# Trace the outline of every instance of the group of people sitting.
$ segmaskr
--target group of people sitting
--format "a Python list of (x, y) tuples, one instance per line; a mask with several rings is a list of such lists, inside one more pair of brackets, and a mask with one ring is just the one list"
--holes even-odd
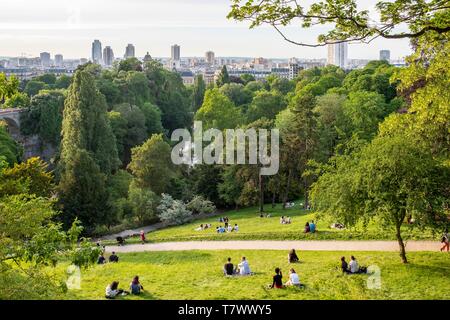
[(360, 267), (355, 257), (351, 255), (351, 259), (349, 263), (346, 262), (345, 257), (341, 257), (341, 269), (343, 273), (348, 274), (356, 274), (367, 273), (367, 268), (365, 267)]
[(304, 285), (300, 283), (300, 279), (299, 276), (293, 268), (290, 268), (289, 275), (289, 279), (284, 285), (283, 282), (283, 277), (281, 269), (277, 267), (276, 269), (275, 267), (275, 274), (273, 278), (272, 284), (269, 285), (270, 288), (277, 288), (279, 289), (291, 286), (302, 288)]
[(119, 289), (119, 283), (118, 281), (114, 281), (109, 285), (106, 288), (105, 293), (105, 297), (109, 299), (113, 299), (119, 295), (126, 295), (130, 294), (139, 295), (144, 289), (139, 280), (139, 276), (135, 276), (132, 280), (130, 284), (130, 291), (122, 290), (124, 289)]
[(236, 223), (234, 226), (234, 227), (230, 225), (220, 226), (216, 227), (216, 232), (219, 233), (231, 232), (235, 232), (239, 231), (239, 227)]
[(240, 276), (250, 275), (252, 274), (250, 269), (249, 264), (245, 257), (243, 256), (240, 263), (236, 266), (234, 266), (232, 262), (230, 257), (228, 257), (227, 262), (224, 266), (223, 271), (224, 275), (227, 276), (242, 275)]
[(280, 224), (291, 224), (291, 217), (287, 216), (288, 217), (282, 216), (280, 218)]
[(337, 229), (341, 230), (345, 229), (345, 226), (341, 223), (333, 223), (330, 227), (334, 229)]
[[(110, 256), (109, 255), (108, 261), (112, 263), (117, 263), (119, 261), (119, 257), (116, 255), (114, 251), (113, 251)], [(97, 260), (97, 264), (105, 264), (107, 262), (105, 257), (103, 251), (99, 256)]]
[(260, 214), (260, 218), (265, 218), (263, 217), (270, 218), (271, 216), (269, 212), (266, 216), (265, 214), (261, 212)]
[(315, 233), (316, 231), (316, 223), (315, 225), (314, 221), (310, 221), (312, 222), (307, 222), (305, 225), (304, 233)]
[(205, 230), (211, 228), (212, 225), (210, 224), (200, 224), (200, 226), (194, 230), (199, 231)]

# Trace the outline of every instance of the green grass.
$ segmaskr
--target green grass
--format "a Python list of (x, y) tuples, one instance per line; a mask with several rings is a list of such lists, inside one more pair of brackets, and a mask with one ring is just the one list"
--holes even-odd
[[(225, 212), (220, 216), (228, 216), (232, 225), (238, 223), (240, 230), (236, 232), (221, 234), (217, 234), (215, 230), (216, 226), (224, 225), (218, 221), (218, 217), (197, 220), (193, 222), (180, 226), (171, 227), (151, 232), (146, 235), (148, 241), (153, 242), (181, 241), (204, 240), (328, 240), (395, 240), (395, 233), (391, 230), (382, 229), (379, 223), (373, 222), (365, 229), (361, 226), (352, 229), (344, 230), (338, 230), (330, 228), (332, 221), (318, 220), (315, 214), (299, 208), (297, 202), (297, 207), (281, 210), (281, 204), (272, 209), (270, 205), (266, 205), (265, 212), (271, 214), (271, 218), (260, 218), (256, 207)], [(429, 231), (421, 231), (417, 229), (413, 229), (406, 224), (403, 228), (403, 232), (405, 240), (412, 239), (438, 239)], [(317, 224), (318, 232), (314, 234), (307, 234), (303, 233), (305, 223), (314, 219)], [(278, 222), (282, 215), (291, 217), (292, 221), (291, 225), (283, 225)], [(194, 230), (202, 223), (212, 223), (212, 229), (200, 231)], [(139, 237), (127, 239), (127, 243), (134, 243), (139, 242)], [(116, 241), (111, 241), (104, 244), (114, 244)]]
[[(349, 257), (351, 252), (299, 252), (301, 263), (292, 265), (300, 276), (301, 281), (307, 288), (269, 289), (265, 288), (271, 281), (274, 267), (280, 267), (284, 272), (283, 282), (288, 274), (287, 251), (245, 251), (189, 251), (130, 253), (120, 255), (120, 262), (116, 264), (97, 265), (81, 273), (81, 290), (70, 290), (67, 295), (60, 298), (81, 299), (104, 299), (105, 286), (113, 280), (118, 280), (121, 288), (127, 289), (133, 276), (138, 274), (146, 292), (140, 296), (127, 296), (117, 298), (126, 300), (137, 299), (313, 299), (448, 299), (450, 287), (450, 259), (447, 253), (416, 252), (407, 254), (411, 263), (406, 265), (402, 264), (397, 253), (379, 252), (360, 252), (355, 254), (361, 265), (377, 265), (381, 271), (381, 289), (367, 289), (367, 281), (370, 275), (344, 275), (337, 269), (341, 255)], [(242, 254), (246, 256), (255, 275), (251, 276), (228, 278), (223, 276), (221, 270), (226, 258), (230, 256), (236, 264)], [(58, 269), (61, 274), (66, 266), (62, 265)]]

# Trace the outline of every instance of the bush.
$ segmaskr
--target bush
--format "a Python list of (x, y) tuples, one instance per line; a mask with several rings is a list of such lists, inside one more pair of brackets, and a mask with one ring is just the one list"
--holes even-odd
[(170, 225), (178, 225), (186, 223), (192, 219), (192, 212), (188, 210), (183, 202), (179, 200), (174, 200), (170, 195), (166, 194), (162, 194), (162, 199), (160, 204), (157, 209), (160, 213), (158, 215), (161, 221), (166, 223)]
[(193, 214), (208, 214), (214, 212), (216, 209), (214, 203), (206, 199), (199, 195), (196, 195), (187, 205), (187, 209), (191, 211), (192, 211)]

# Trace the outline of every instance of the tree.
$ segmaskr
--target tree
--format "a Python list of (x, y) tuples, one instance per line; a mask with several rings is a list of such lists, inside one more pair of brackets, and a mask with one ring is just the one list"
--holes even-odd
[(48, 86), (45, 82), (33, 80), (32, 80), (28, 82), (27, 83), (24, 90), (25, 93), (32, 97), (38, 94), (40, 91), (48, 88)]
[(163, 133), (164, 129), (162, 125), (161, 116), (161, 110), (155, 105), (149, 102), (145, 102), (142, 106), (139, 107), (143, 113), (145, 118), (145, 124), (147, 131), (147, 136), (151, 136), (153, 134)]
[(101, 172), (100, 168), (93, 159), (88, 151), (84, 149), (81, 149), (76, 152), (71, 153), (71, 159), (65, 163), (65, 166), (60, 178), (60, 182), (58, 186), (59, 198), (60, 203), (63, 207), (64, 213), (62, 220), (67, 227), (76, 218), (80, 220), (84, 225), (88, 226), (87, 232), (93, 231), (96, 225), (104, 222), (110, 212), (109, 198), (106, 187), (106, 175)]
[(63, 114), (65, 96), (60, 90), (49, 90), (47, 91), (42, 91), (31, 99), (30, 107), (26, 110), (28, 111), (21, 116), (21, 132), (26, 135), (38, 134), (41, 139), (46, 143), (49, 143), (56, 147), (59, 146), (61, 139), (61, 133)]
[(215, 88), (206, 90), (204, 101), (202, 106), (196, 113), (194, 118), (198, 121), (202, 121), (204, 130), (214, 128), (221, 130), (228, 129), (232, 129), (243, 122), (240, 110), (224, 94), (220, 93), (219, 89)]
[(171, 161), (170, 157), (171, 149), (168, 143), (163, 140), (162, 134), (155, 134), (141, 146), (136, 147), (132, 149), (132, 160), (128, 166), (135, 178), (136, 186), (142, 188), (148, 188), (156, 194), (158, 195), (167, 191), (167, 189), (170, 179), (173, 174)]
[(230, 99), (235, 105), (236, 106), (242, 106), (242, 105), (250, 103), (252, 99), (252, 96), (250, 92), (244, 89), (244, 86), (241, 84), (233, 83), (229, 83), (220, 87), (219, 91)]
[(203, 75), (200, 74), (195, 76), (192, 94), (192, 110), (195, 112), (200, 108), (203, 103), (203, 101), (206, 89), (206, 85), (203, 78)]
[(15, 142), (9, 134), (7, 130), (7, 125), (2, 121), (0, 121), (0, 157), (4, 160), (10, 165), (12, 165), (20, 160), (23, 151), (17, 142)]
[[(369, 10), (358, 10), (357, 0), (331, 1), (324, 1), (311, 4), (309, 8), (303, 6), (297, 1), (266, 0), (255, 2), (251, 0), (232, 0), (232, 5), (228, 17), (239, 21), (251, 21), (250, 28), (267, 24), (271, 26), (287, 41), (297, 45), (315, 47), (335, 42), (370, 42), (377, 38), (395, 39), (408, 38), (417, 38), (431, 33), (444, 34), (450, 31), (450, 22), (448, 18), (449, 10), (447, 1), (436, 0), (428, 1), (411, 1), (407, 0), (381, 1), (377, 2), (376, 6), (379, 16), (375, 18), (369, 15)], [(292, 23), (303, 28), (308, 28), (319, 25), (332, 25), (331, 30), (318, 36), (317, 42), (313, 44), (295, 41), (286, 36), (282, 28)], [(409, 31), (401, 31), (400, 25), (405, 25)]]
[(4, 103), (6, 100), (11, 98), (18, 93), (19, 85), (19, 80), (13, 75), (8, 78), (6, 76), (4, 73), (0, 73), (0, 105)]
[(216, 209), (215, 205), (210, 201), (205, 199), (201, 196), (197, 195), (187, 204), (187, 209), (191, 211), (194, 214), (209, 214), (215, 211)]
[(285, 104), (284, 98), (281, 94), (277, 92), (267, 91), (258, 91), (255, 95), (247, 111), (247, 117), (250, 122), (252, 122), (264, 117), (264, 118), (269, 119), (274, 119), (277, 114), (286, 107), (286, 102)]
[(256, 80), (254, 76), (250, 74), (244, 74), (240, 76), (243, 81), (244, 86), (245, 85), (252, 81), (255, 81)]
[(27, 94), (17, 92), (19, 93), (16, 93), (10, 97), (5, 101), (4, 106), (6, 108), (25, 108), (29, 107), (30, 103), (30, 99)]
[(65, 75), (60, 75), (62, 76), (58, 77), (54, 85), (55, 89), (68, 89), (71, 83), (72, 79), (72, 77)]
[(118, 72), (123, 71), (127, 71), (125, 72), (132, 71), (143, 71), (142, 67), (142, 63), (137, 58), (133, 57), (132, 58), (128, 58), (120, 61), (119, 65), (118, 66)]
[(188, 210), (183, 202), (179, 200), (173, 200), (171, 196), (166, 194), (162, 194), (162, 198), (161, 203), (158, 207), (159, 215), (160, 220), (170, 225), (177, 225), (186, 223), (192, 219), (192, 213)]
[(143, 189), (138, 187), (133, 183), (131, 182), (129, 192), (129, 201), (132, 207), (134, 217), (142, 224), (149, 221), (156, 216), (156, 210), (158, 199), (154, 192), (153, 192), (148, 189)]
[(375, 217), (380, 217), (384, 223), (394, 229), (399, 245), (402, 262), (407, 263), (404, 241), (401, 232), (401, 228), (408, 214), (412, 215), (419, 225), (432, 225), (444, 220), (444, 205), (447, 201), (444, 190), (448, 188), (450, 170), (434, 159), (430, 151), (425, 148), (417, 141), (412, 140), (403, 135), (393, 136), (377, 137), (359, 152), (335, 158), (325, 172), (313, 186), (311, 194), (314, 206), (318, 210), (339, 219), (348, 225), (353, 225), (361, 219), (367, 221)]
[(64, 113), (62, 125), (61, 159), (60, 167), (63, 171), (65, 164), (69, 162), (79, 150), (85, 150), (87, 151), (103, 173), (108, 174), (116, 170), (120, 162), (117, 155), (117, 149), (114, 136), (107, 115), (105, 97), (97, 90), (93, 76), (87, 70), (79, 70), (75, 74), (66, 99), (65, 100)]
[(217, 80), (216, 79), (216, 84), (219, 88), (225, 84), (230, 83), (230, 78), (227, 69), (226, 65), (223, 65), (220, 73)]

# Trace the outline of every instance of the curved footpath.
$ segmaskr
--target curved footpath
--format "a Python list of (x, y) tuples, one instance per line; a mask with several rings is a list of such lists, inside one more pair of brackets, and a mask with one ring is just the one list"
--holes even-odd
[[(398, 242), (394, 241), (330, 241), (326, 240), (314, 241), (287, 241), (258, 240), (254, 241), (199, 241), (177, 242), (145, 243), (147, 244), (133, 244), (122, 246), (106, 246), (108, 252), (114, 251), (119, 253), (134, 252), (157, 251), (205, 250), (287, 250), (294, 249), (302, 251), (390, 251), (394, 252), (399, 251), (399, 247)], [(437, 241), (406, 241), (406, 250), (410, 252), (413, 251), (439, 251), (441, 244)]]

